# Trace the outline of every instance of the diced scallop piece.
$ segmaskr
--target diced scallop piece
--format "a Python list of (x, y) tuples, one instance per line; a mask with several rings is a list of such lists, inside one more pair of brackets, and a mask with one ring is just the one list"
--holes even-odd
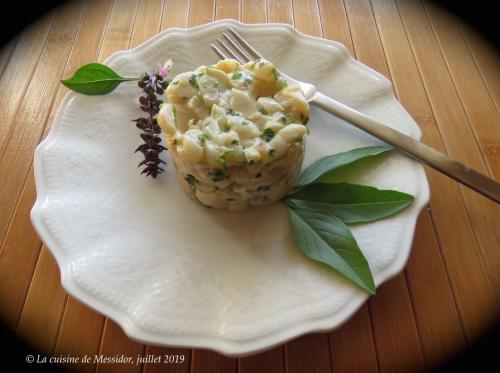
[(275, 133), (279, 132), (284, 126), (283, 124), (275, 121), (269, 121), (271, 122), (267, 122), (264, 128), (266, 129), (269, 128)]
[(210, 142), (211, 143), (207, 143), (203, 150), (204, 154), (203, 155), (205, 162), (212, 166), (220, 167), (218, 166), (220, 166), (219, 162), (218, 157), (220, 153), (220, 149), (217, 145)]
[(231, 73), (238, 69), (241, 66), (239, 62), (233, 59), (223, 59), (225, 60), (221, 60), (212, 67), (223, 71), (226, 73)]
[(214, 137), (213, 141), (218, 145), (223, 146), (228, 146), (235, 145), (239, 144), (239, 137), (238, 133), (232, 130), (230, 131), (221, 133), (215, 137)]
[(175, 104), (174, 107), (173, 112), (175, 120), (175, 124), (177, 129), (182, 132), (184, 132), (188, 130), (188, 122), (193, 118), (194, 114), (192, 110), (186, 106), (184, 105), (179, 104)]
[(275, 112), (282, 111), (284, 110), (283, 106), (273, 99), (269, 97), (260, 97), (257, 101), (257, 105), (259, 108), (263, 108), (266, 112), (270, 114), (274, 114)]
[(213, 77), (215, 81), (215, 85), (213, 82), (212, 86), (220, 90), (229, 88), (231, 84), (229, 77), (227, 76), (225, 72), (220, 69), (216, 68), (208, 67), (207, 66), (206, 71), (207, 76)]
[(262, 157), (257, 144), (255, 144), (251, 146), (244, 149), (244, 152), (247, 163), (254, 164), (259, 161), (260, 161)]
[(254, 98), (250, 97), (249, 93), (234, 88), (231, 90), (230, 107), (234, 110), (240, 112), (246, 117), (257, 111), (257, 107)]
[(174, 112), (175, 108), (173, 104), (167, 103), (168, 104), (163, 104), (159, 112), (157, 117), (159, 125), (162, 129), (168, 135), (174, 135), (176, 131), (175, 116)]
[(212, 138), (216, 136), (220, 133), (220, 129), (217, 120), (214, 119), (210, 117), (208, 117), (203, 121), (202, 126), (203, 130), (208, 133), (208, 135)]
[(276, 134), (269, 142), (269, 155), (273, 158), (278, 158), (280, 157), (287, 152), (288, 148), (291, 144), (278, 134)]
[(304, 125), (296, 123), (292, 123), (282, 128), (278, 133), (278, 134), (288, 142), (290, 143), (299, 140), (303, 138), (306, 132), (306, 128)]
[(197, 129), (191, 129), (186, 132), (182, 140), (182, 144), (177, 146), (177, 151), (179, 155), (180, 159), (187, 163), (193, 164), (199, 162), (203, 157), (203, 149), (199, 141), (199, 137), (202, 132)]
[(170, 83), (165, 92), (167, 96), (169, 102), (180, 102), (179, 100), (183, 98), (188, 98), (193, 96), (198, 93), (195, 82), (196, 77), (194, 73), (188, 72), (186, 73), (181, 73)]
[(208, 116), (209, 114), (209, 110), (203, 101), (198, 97), (200, 96), (193, 96), (188, 100), (187, 105), (195, 114), (197, 118), (203, 118)]
[(258, 136), (260, 132), (258, 127), (252, 122), (247, 120), (239, 116), (229, 115), (227, 116), (229, 127), (233, 130), (239, 135), (240, 139), (249, 139)]
[(304, 123), (309, 116), (309, 105), (305, 98), (303, 93), (299, 86), (295, 85), (284, 88), (275, 94), (274, 98), (296, 119)]
[(254, 75), (256, 79), (263, 83), (269, 83), (273, 82), (277, 80), (277, 71), (275, 67), (269, 62), (264, 60), (260, 60), (255, 64), (254, 69)]
[(229, 204), (229, 203), (226, 199), (219, 195), (213, 192), (203, 192), (199, 190), (196, 190), (196, 198), (203, 204), (207, 206), (214, 207), (214, 208), (227, 209)]

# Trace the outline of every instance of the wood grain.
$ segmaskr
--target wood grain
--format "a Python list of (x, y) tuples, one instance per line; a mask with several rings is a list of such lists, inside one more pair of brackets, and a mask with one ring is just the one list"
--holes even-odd
[[(0, 126), (0, 156), (3, 152), (3, 148), (22, 98), (31, 79), (37, 63), (47, 40), (48, 35), (53, 23), (55, 15), (55, 10), (23, 31), (19, 37), (15, 49), (10, 53), (8, 53), (8, 48), (4, 50), (7, 54), (12, 62), (2, 67), (2, 75), (0, 81), (0, 89), (4, 92), (9, 92), (9, 94), (3, 94), (0, 99), (0, 115), (2, 118), (2, 126)], [(3, 227), (4, 224), (2, 219), (6, 218), (0, 217), (0, 222)], [(3, 57), (4, 64), (8, 58)], [(8, 89), (14, 86), (18, 89)]]
[[(412, 48), (437, 125), (449, 154), (456, 159), (470, 165), (480, 171), (487, 173), (486, 167), (477, 144), (473, 141), (474, 137), (445, 63), (436, 41), (433, 36), (421, 4), (408, 1), (399, 1), (398, 7)], [(499, 225), (500, 213), (500, 207), (464, 187), (460, 186), (465, 203), (468, 217), (474, 229), (474, 234), (480, 249), (479, 256), (469, 258), (476, 261), (465, 264), (474, 267), (475, 276), (470, 276), (464, 285), (475, 287), (475, 299), (473, 303), (475, 309), (489, 309), (493, 311), (498, 305), (494, 296), (500, 297), (499, 282), (500, 272), (493, 270), (500, 265), (499, 260), (498, 248), (500, 244), (498, 236), (500, 232), (494, 227)], [(472, 336), (478, 336), (490, 322), (493, 315), (485, 315), (481, 320), (474, 316), (464, 314), (464, 325), (470, 325), (467, 331)], [(463, 281), (467, 273), (472, 273), (468, 271), (460, 273), (459, 278)], [(461, 294), (457, 293), (457, 302), (466, 303), (465, 299), (461, 299)], [(485, 268), (490, 281), (482, 276)], [(458, 132), (456, 127), (459, 122), (461, 126)], [(453, 227), (453, 233), (457, 232), (457, 227)], [(464, 258), (459, 256), (460, 261), (464, 262)], [(491, 289), (493, 284), (495, 292)], [(453, 255), (457, 255), (456, 250)]]
[[(414, 371), (433, 366), (473, 341), (498, 314), (500, 301), (500, 232), (495, 228), (500, 222), (499, 207), (432, 170), (427, 170), (432, 196), (429, 208), (419, 217), (412, 251), (405, 272), (379, 288), (377, 293), (340, 330), (303, 336), (264, 352), (239, 359), (226, 357), (211, 351), (148, 346), (130, 340), (116, 324), (64, 293), (57, 264), (31, 227), (29, 213), (36, 196), (32, 164), (34, 147), (47, 134), (67, 89), (57, 84), (60, 78), (71, 74), (82, 64), (97, 60), (102, 61), (115, 51), (134, 47), (155, 34), (170, 27), (193, 27), (216, 19), (231, 18), (250, 23), (277, 22), (292, 24), (303, 33), (342, 42), (352, 55), (391, 79), (398, 99), (421, 126), (424, 142), (498, 178), (499, 169), (500, 79), (498, 53), (460, 22), (426, 3), (389, 0), (210, 0), (91, 0), (70, 3), (48, 14), (21, 33), (0, 51), (0, 88), (11, 94), (0, 97), (0, 237), (0, 308), (2, 321), (42, 353), (49, 355), (92, 356), (131, 356), (135, 364), (74, 364), (65, 366), (75, 371), (188, 372), (339, 372)], [(186, 359), (182, 364), (135, 363), (137, 357), (181, 355)]]
[[(456, 183), (432, 170), (427, 169), (431, 190), (431, 217), (441, 249), (448, 278), (452, 289), (459, 314), (465, 330), (474, 328), (466, 322), (465, 314), (473, 315), (478, 309), (475, 304), (476, 298), (483, 296), (489, 297), (489, 283), (474, 235), (473, 229), (468, 219), (467, 212), (462, 200), (459, 188)], [(384, 49), (391, 72), (396, 92), (401, 102), (420, 125), (423, 133), (423, 141), (441, 151), (445, 151), (444, 144), (424, 87), (413, 53), (407, 40), (404, 27), (400, 18), (396, 5), (393, 1), (379, 2), (373, 1), (373, 8)], [(463, 281), (464, 276), (471, 271), (476, 271), (473, 281)], [(443, 315), (434, 317), (435, 326), (439, 328), (441, 318), (448, 317)], [(415, 287), (419, 283), (414, 281)]]
[(496, 109), (500, 114), (500, 76), (498, 73), (498, 67), (500, 64), (500, 56), (497, 49), (483, 39), (472, 29), (467, 26), (462, 24), (461, 27), (462, 32), (472, 56), (491, 97), (495, 104)]

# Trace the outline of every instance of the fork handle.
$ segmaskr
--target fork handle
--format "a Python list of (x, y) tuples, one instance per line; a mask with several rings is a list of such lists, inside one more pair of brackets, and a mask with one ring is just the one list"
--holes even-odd
[(500, 184), (494, 180), (450, 158), (446, 155), (425, 144), (370, 118), (359, 112), (321, 93), (317, 93), (313, 98), (311, 102), (320, 108), (350, 123), (358, 128), (391, 145), (399, 149), (405, 153), (478, 192), (497, 203), (500, 203)]

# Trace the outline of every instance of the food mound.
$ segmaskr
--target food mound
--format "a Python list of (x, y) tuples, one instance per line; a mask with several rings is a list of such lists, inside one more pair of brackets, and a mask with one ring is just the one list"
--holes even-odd
[(158, 118), (159, 124), (166, 134), (168, 149), (175, 166), (178, 177), (185, 191), (206, 206), (237, 211), (253, 206), (269, 204), (280, 199), (292, 189), (298, 177), (304, 154), (306, 125), (309, 115), (309, 106), (299, 86), (289, 85), (272, 64), (264, 60), (258, 60), (242, 65), (235, 60), (225, 59), (212, 66), (202, 66), (191, 72), (182, 73), (175, 77), (166, 90), (167, 103), (162, 105)]

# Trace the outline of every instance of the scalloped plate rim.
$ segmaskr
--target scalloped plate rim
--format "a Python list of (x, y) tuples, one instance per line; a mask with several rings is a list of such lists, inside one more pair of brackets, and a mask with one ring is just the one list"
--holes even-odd
[[(35, 230), (54, 256), (60, 269), (62, 286), (70, 294), (91, 308), (111, 319), (121, 326), (127, 336), (134, 340), (151, 345), (198, 348), (206, 348), (228, 356), (241, 357), (269, 349), (304, 334), (315, 332), (328, 331), (338, 328), (350, 319), (365, 302), (369, 298), (368, 294), (346, 303), (334, 314), (316, 319), (309, 319), (291, 327), (287, 327), (254, 340), (250, 339), (237, 341), (215, 337), (160, 335), (143, 330), (132, 322), (126, 313), (89, 294), (75, 283), (72, 276), (71, 263), (56, 243), (50, 231), (45, 225), (42, 215), (42, 206), (47, 198), (44, 173), (40, 165), (42, 155), (57, 137), (64, 109), (71, 99), (78, 94), (74, 92), (68, 92), (60, 105), (48, 135), (36, 148), (34, 159), (35, 182), (37, 197), (30, 214), (31, 220)], [(277, 23), (261, 24), (245, 24), (234, 20), (224, 19), (189, 28), (170, 28), (154, 36), (132, 49), (114, 52), (103, 63), (108, 64), (120, 56), (134, 53), (144, 48), (153, 41), (169, 34), (179, 33), (183, 34), (224, 25), (246, 28), (260, 28), (265, 27), (285, 29), (298, 37), (329, 45), (335, 45), (346, 54), (349, 60), (378, 79), (384, 86), (384, 95), (388, 95), (396, 104), (401, 105), (394, 95), (391, 82), (384, 76), (353, 58), (343, 44), (334, 41), (306, 35), (289, 25)], [(405, 226), (407, 231), (400, 246), (406, 250), (399, 249), (398, 254), (391, 263), (377, 275), (380, 280), (378, 287), (400, 273), (406, 265), (410, 254), (417, 218), (429, 201), (430, 193), (427, 178), (422, 166), (417, 171), (419, 175), (419, 192), (414, 202), (416, 212), (414, 220)], [(412, 130), (415, 137), (420, 138), (422, 133), (416, 124)]]

